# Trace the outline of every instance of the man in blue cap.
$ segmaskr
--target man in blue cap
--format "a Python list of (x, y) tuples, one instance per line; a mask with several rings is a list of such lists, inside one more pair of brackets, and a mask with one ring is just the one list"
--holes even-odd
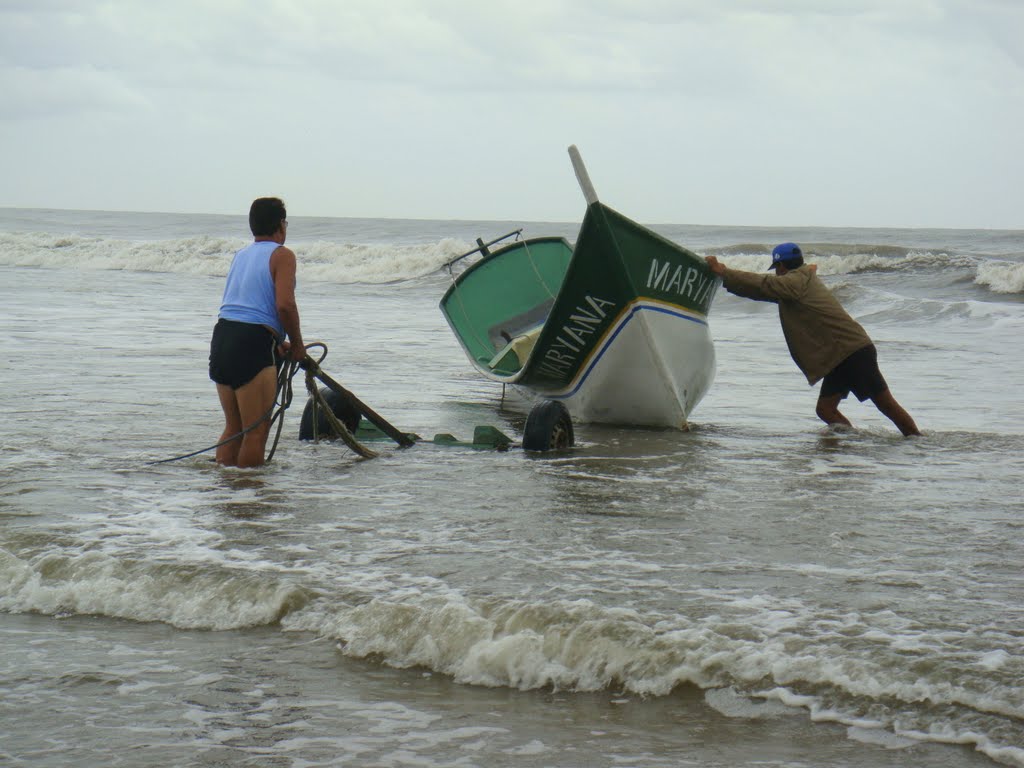
[(713, 256), (705, 257), (711, 271), (722, 278), (724, 286), (730, 293), (752, 299), (776, 303), (784, 335), (792, 357), (811, 385), (822, 381), (815, 412), (826, 424), (853, 425), (838, 409), (840, 402), (852, 392), (861, 402), (868, 398), (906, 436), (920, 434), (914, 420), (896, 401), (878, 367), (876, 348), (862, 326), (849, 315), (816, 274), (816, 265), (805, 265), (800, 247), (788, 241), (775, 247), (772, 254), (771, 275), (729, 269)]

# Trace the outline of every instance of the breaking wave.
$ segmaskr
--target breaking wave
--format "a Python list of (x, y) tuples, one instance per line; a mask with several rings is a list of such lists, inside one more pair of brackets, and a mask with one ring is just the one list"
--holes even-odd
[[(915, 272), (936, 274), (956, 270), (964, 272), (968, 279), (996, 294), (1024, 294), (1024, 262), (1008, 261), (941, 250), (924, 250), (895, 246), (850, 245), (840, 244), (812, 244), (804, 247), (805, 258), (818, 266), (821, 276), (830, 276), (872, 272), (879, 273)], [(771, 247), (754, 244), (741, 244), (723, 248), (709, 249), (708, 255), (717, 255), (728, 267), (759, 272), (766, 270), (771, 258)]]
[(53, 553), (26, 560), (0, 549), (0, 579), (5, 586), (0, 593), (0, 611), (34, 613), (57, 616), (74, 614), (107, 616), (143, 622), (160, 621), (180, 628), (220, 630), (277, 623), (283, 615), (304, 605), (310, 597), (304, 589), (271, 576), (244, 569), (228, 569), (195, 564), (159, 563), (136, 561), (97, 552), (80, 554)]
[[(72, 235), (26, 234), (0, 233), (0, 266), (137, 271), (216, 276), (226, 276), (233, 254), (247, 244), (247, 240), (205, 236), (159, 241), (137, 241)], [(416, 279), (438, 272), (446, 262), (472, 247), (457, 239), (443, 239), (436, 242), (421, 245), (343, 244), (320, 241), (295, 245), (302, 279), (327, 282), (377, 284)]]
[[(619, 691), (642, 696), (665, 696), (683, 685), (703, 689), (711, 707), (744, 717), (762, 709), (782, 706), (806, 711), (814, 721), (831, 721), (897, 738), (967, 744), (1006, 763), (1024, 766), (1024, 753), (1013, 735), (1024, 717), (1024, 702), (1014, 685), (992, 685), (994, 671), (1004, 680), (1016, 679), (1020, 664), (990, 637), (980, 642), (965, 628), (959, 638), (921, 636), (886, 611), (824, 618), (796, 600), (783, 604), (771, 597), (738, 598), (706, 616), (662, 615), (574, 600), (535, 601), (500, 598), (472, 600), (451, 589), (402, 587), (372, 596), (350, 592), (344, 600), (325, 588), (303, 584), (305, 576), (222, 564), (131, 560), (100, 552), (45, 554), (27, 560), (0, 549), (0, 611), (97, 615), (197, 629), (220, 630), (275, 624), (285, 631), (311, 632), (336, 643), (347, 656), (375, 659), (395, 668), (419, 667), (446, 675), (463, 684), (531, 690)], [(899, 653), (879, 649), (919, 648), (932, 643), (947, 658), (931, 674), (906, 663)], [(946, 645), (977, 650), (958, 661), (944, 654)]]
[[(87, 236), (0, 232), (0, 266), (138, 271), (217, 276), (225, 276), (234, 253), (249, 241), (205, 235), (181, 239), (142, 241)], [(379, 284), (414, 280), (438, 273), (446, 263), (473, 247), (459, 238), (444, 238), (426, 244), (357, 244), (320, 241), (294, 244), (302, 279), (321, 282)], [(924, 272), (963, 271), (968, 279), (996, 294), (1024, 294), (1024, 262), (1002, 260), (941, 250), (926, 250), (884, 245), (811, 244), (804, 247), (806, 258), (817, 265), (822, 276), (872, 272)], [(719, 256), (729, 267), (762, 272), (770, 260), (771, 246), (751, 243), (706, 249), (705, 253)]]
[(1018, 263), (998, 261), (989, 261), (979, 265), (976, 273), (975, 282), (988, 288), (993, 292), (999, 294), (1024, 294), (1024, 263)]

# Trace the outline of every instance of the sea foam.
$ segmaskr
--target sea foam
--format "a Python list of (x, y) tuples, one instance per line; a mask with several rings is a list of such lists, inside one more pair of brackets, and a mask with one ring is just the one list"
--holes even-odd
[(1019, 263), (999, 261), (987, 261), (978, 265), (975, 282), (988, 288), (994, 293), (1003, 294), (1024, 294), (1024, 263)]
[[(132, 271), (217, 276), (226, 275), (234, 254), (247, 244), (246, 240), (208, 236), (152, 241), (137, 241), (73, 235), (53, 235), (37, 233), (0, 233), (0, 266)], [(467, 244), (457, 239), (445, 239), (420, 245), (350, 244), (321, 241), (288, 245), (297, 253), (299, 279), (323, 282), (376, 284), (412, 280), (438, 272), (450, 260), (466, 250)]]

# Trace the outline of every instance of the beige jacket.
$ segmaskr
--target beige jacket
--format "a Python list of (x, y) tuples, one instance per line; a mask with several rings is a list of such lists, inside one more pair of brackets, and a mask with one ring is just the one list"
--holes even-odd
[(852, 353), (872, 343), (867, 333), (844, 309), (828, 288), (807, 264), (781, 276), (726, 269), (723, 278), (724, 286), (730, 293), (752, 299), (777, 303), (783, 332), (792, 357), (812, 386)]

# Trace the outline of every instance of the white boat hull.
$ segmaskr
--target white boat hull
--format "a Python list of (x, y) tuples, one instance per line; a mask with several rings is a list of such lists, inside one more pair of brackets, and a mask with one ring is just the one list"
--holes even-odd
[(597, 345), (577, 376), (566, 389), (550, 392), (532, 392), (545, 398), (562, 400), (576, 422), (679, 428), (685, 428), (690, 414), (709, 389), (715, 375), (715, 356), (713, 344), (705, 317), (670, 304), (641, 298), (623, 312)]

